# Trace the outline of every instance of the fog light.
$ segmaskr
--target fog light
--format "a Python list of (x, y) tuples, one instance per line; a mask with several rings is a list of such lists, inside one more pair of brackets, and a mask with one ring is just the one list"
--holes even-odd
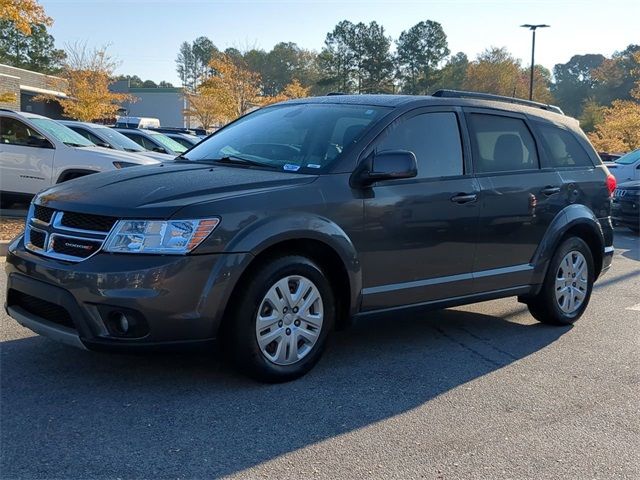
[(118, 313), (118, 325), (119, 329), (122, 334), (126, 334), (128, 332), (129, 328), (129, 322), (125, 314), (121, 313)]

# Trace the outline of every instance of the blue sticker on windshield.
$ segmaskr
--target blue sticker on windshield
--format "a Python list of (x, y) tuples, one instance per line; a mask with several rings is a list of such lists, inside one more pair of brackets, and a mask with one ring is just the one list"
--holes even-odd
[(300, 166), (295, 164), (285, 164), (282, 168), (286, 171), (298, 171), (300, 168)]

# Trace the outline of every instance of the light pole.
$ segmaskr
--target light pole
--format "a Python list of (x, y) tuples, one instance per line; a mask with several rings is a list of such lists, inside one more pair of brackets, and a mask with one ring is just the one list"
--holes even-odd
[(545, 28), (550, 27), (550, 25), (542, 24), (533, 25), (529, 24), (525, 24), (520, 27), (531, 29), (532, 33), (532, 43), (531, 62), (530, 77), (529, 96), (529, 100), (533, 100), (533, 92), (534, 72), (534, 68), (535, 64), (534, 62), (535, 50), (535, 46), (536, 28)]

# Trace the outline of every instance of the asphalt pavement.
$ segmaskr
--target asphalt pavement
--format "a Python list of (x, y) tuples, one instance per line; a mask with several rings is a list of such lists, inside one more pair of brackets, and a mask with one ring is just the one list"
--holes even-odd
[[(496, 478), (639, 479), (640, 466), (640, 238), (620, 229), (616, 234), (616, 253), (612, 269), (598, 282), (587, 313), (573, 328), (539, 325), (515, 299), (505, 299), (409, 317), (401, 316), (362, 322), (346, 332), (337, 332), (323, 360), (303, 379), (282, 385), (262, 385), (243, 378), (210, 353), (133, 355), (91, 353), (73, 349), (35, 335), (0, 313), (0, 475), (1, 479), (175, 478), (318, 478), (335, 479), (368, 478), (487, 479)], [(0, 298), (4, 303), (5, 275), (1, 274)]]

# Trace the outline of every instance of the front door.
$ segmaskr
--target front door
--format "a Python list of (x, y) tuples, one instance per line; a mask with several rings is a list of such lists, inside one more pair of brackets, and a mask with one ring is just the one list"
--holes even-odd
[(418, 170), (417, 178), (377, 182), (365, 194), (364, 249), (361, 257), (364, 284), (362, 310), (368, 310), (415, 304), (470, 294), (473, 289), (472, 271), (479, 209), (477, 201), (478, 185), (464, 163), (468, 155), (462, 146), (459, 114), (453, 109), (421, 109), (409, 113), (392, 123), (374, 143), (373, 151), (408, 150), (416, 155)]

